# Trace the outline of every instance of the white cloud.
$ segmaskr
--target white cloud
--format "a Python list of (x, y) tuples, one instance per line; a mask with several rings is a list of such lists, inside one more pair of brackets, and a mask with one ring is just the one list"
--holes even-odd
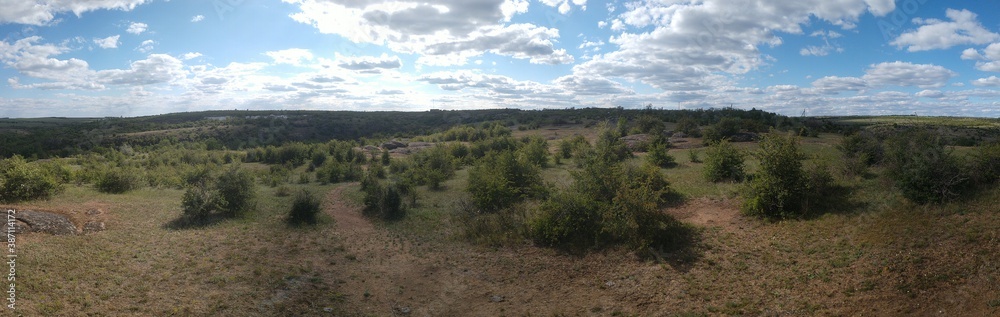
[(977, 60), (976, 67), (980, 71), (1000, 72), (1000, 43), (993, 43), (987, 47), (981, 52), (971, 48), (967, 49), (962, 53), (961, 58), (964, 60)]
[(368, 56), (350, 58), (346, 57), (338, 57), (337, 59), (339, 67), (351, 70), (366, 72), (378, 72), (382, 69), (394, 69), (402, 67), (402, 62), (398, 57), (394, 56), (391, 57), (386, 54), (382, 54), (380, 57)]
[(89, 80), (93, 72), (89, 69), (89, 65), (86, 61), (74, 58), (60, 59), (54, 57), (70, 51), (67, 47), (50, 44), (37, 44), (42, 37), (34, 36), (9, 43), (0, 40), (0, 61), (21, 74), (32, 78), (46, 80), (51, 82), (22, 85), (18, 78), (8, 82), (15, 88), (66, 89), (103, 89), (104, 87)]
[(118, 69), (97, 71), (97, 80), (100, 82), (115, 85), (148, 85), (173, 82), (184, 78), (187, 74), (182, 61), (169, 55), (163, 54), (151, 54), (145, 59), (131, 63), (130, 68), (124, 70)]
[(302, 66), (304, 62), (308, 62), (314, 60), (314, 55), (308, 49), (293, 48), (277, 51), (269, 51), (264, 54), (274, 59), (276, 64), (288, 64), (298, 66)]
[(599, 95), (604, 96), (622, 94), (634, 94), (634, 91), (625, 87), (619, 83), (613, 81), (606, 78), (598, 77), (585, 77), (570, 75), (566, 75), (553, 81), (567, 90), (572, 92), (577, 95)]
[(397, 1), (384, 1), (364, 4), (351, 0), (282, 0), (299, 6), (301, 12), (290, 15), (294, 20), (313, 26), (322, 33), (340, 35), (355, 43), (369, 43), (383, 45), (396, 52), (410, 54), (419, 54), (418, 63), (434, 65), (464, 65), (468, 58), (481, 55), (485, 52), (522, 59), (528, 59), (534, 63), (571, 63), (574, 59), (563, 50), (555, 48), (555, 41), (559, 36), (558, 30), (526, 23), (506, 24), (514, 15), (526, 12), (529, 4), (526, 0), (436, 0), (418, 3)]
[(181, 56), (182, 59), (185, 60), (189, 60), (197, 58), (203, 56), (201, 53), (197, 52), (190, 52), (182, 55)]
[(190, 21), (193, 22), (199, 22), (204, 20), (205, 18), (205, 16), (203, 15), (196, 15), (195, 17), (194, 15)]
[(1000, 77), (994, 76), (993, 76), (986, 78), (982, 78), (972, 81), (972, 84), (976, 86), (985, 87), (1000, 87)]
[(135, 50), (140, 52), (143, 53), (148, 53), (155, 49), (155, 44), (156, 46), (157, 42), (153, 40), (146, 40), (140, 43), (140, 44)]
[(939, 88), (945, 86), (948, 80), (958, 74), (941, 66), (928, 64), (915, 64), (897, 61), (898, 62), (888, 62), (872, 65), (866, 72), (862, 78), (871, 85), (876, 86), (912, 86), (924, 89), (931, 88)]
[[(802, 26), (819, 19), (847, 29), (854, 28), (861, 15), (870, 12), (882, 16), (896, 7), (893, 0), (852, 0), (830, 1), (825, 0), (739, 1), (709, 0), (672, 0), (628, 3), (625, 11), (612, 20), (611, 29), (624, 32), (609, 41), (620, 48), (616, 51), (599, 55), (574, 67), (574, 73), (623, 78), (630, 81), (640, 81), (656, 88), (672, 91), (704, 90), (720, 86), (732, 86), (732, 75), (740, 76), (768, 64), (773, 59), (761, 53), (760, 46), (780, 46), (783, 42), (778, 33), (803, 34)], [(840, 49), (831, 45), (808, 47), (799, 52), (806, 55), (823, 55)], [(840, 33), (823, 32), (825, 38), (836, 38)], [(639, 33), (629, 33), (633, 28)]]
[(945, 21), (934, 19), (925, 19), (917, 18), (912, 22), (923, 25), (916, 30), (904, 33), (890, 43), (899, 48), (906, 47), (911, 52), (950, 48), (957, 45), (974, 44), (986, 44), (1000, 39), (1000, 34), (994, 33), (986, 29), (977, 20), (977, 15), (967, 10), (961, 10), (947, 9), (946, 16), (952, 21)]
[(78, 17), (86, 12), (106, 9), (130, 11), (139, 5), (146, 3), (148, 0), (105, 0), (71, 1), (66, 0), (44, 1), (0, 0), (0, 19), (0, 24), (10, 23), (14, 23), (34, 25), (45, 25), (53, 21), (56, 14), (71, 12)]
[(138, 35), (144, 32), (148, 29), (148, 25), (144, 23), (138, 22), (131, 22), (126, 30), (126, 32)]
[(577, 6), (581, 8), (581, 10), (586, 10), (586, 0), (540, 0), (540, 2), (551, 7), (558, 7), (559, 12), (562, 14), (567, 14), (571, 9), (571, 4)]
[(106, 38), (97, 38), (93, 39), (93, 42), (102, 48), (107, 49), (116, 48), (118, 47), (120, 35), (113, 35), (115, 36), (110, 36)]
[(846, 77), (828, 76), (816, 80), (812, 84), (812, 86), (826, 93), (836, 93), (840, 91), (861, 91), (869, 88), (868, 84), (864, 79), (855, 77)]

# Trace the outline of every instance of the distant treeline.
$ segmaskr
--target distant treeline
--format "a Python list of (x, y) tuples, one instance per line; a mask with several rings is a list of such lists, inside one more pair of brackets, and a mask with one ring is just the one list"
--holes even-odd
[(143, 117), (78, 119), (52, 118), (0, 120), (0, 156), (9, 157), (18, 154), (28, 158), (64, 157), (126, 145), (141, 147), (174, 144), (181, 142), (204, 142), (210, 150), (219, 149), (239, 150), (256, 147), (297, 142), (313, 143), (334, 140), (350, 140), (399, 138), (443, 132), (458, 125), (497, 122), (509, 127), (518, 126), (534, 127), (556, 124), (586, 124), (601, 121), (633, 120), (652, 117), (667, 122), (685, 121), (689, 126), (707, 126), (717, 123), (724, 118), (730, 118), (754, 131), (773, 127), (780, 130), (800, 130), (837, 132), (840, 127), (831, 120), (808, 118), (794, 118), (758, 110), (744, 110), (731, 108), (690, 110), (626, 109), (620, 108), (598, 108), (531, 110), (506, 109), (405, 112), (295, 111), (212, 111), (177, 113)]

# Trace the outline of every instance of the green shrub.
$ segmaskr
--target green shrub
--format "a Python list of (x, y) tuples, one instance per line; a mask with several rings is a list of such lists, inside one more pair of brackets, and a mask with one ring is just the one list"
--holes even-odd
[(315, 196), (314, 194), (302, 188), (296, 195), (288, 216), (288, 222), (294, 225), (305, 224), (315, 224), (317, 220), (317, 215), (320, 210), (320, 199)]
[(690, 149), (688, 153), (689, 161), (693, 163), (701, 163), (700, 154), (699, 156), (700, 151), (694, 149)]
[(958, 160), (944, 146), (939, 138), (926, 131), (919, 130), (902, 132), (888, 139), (885, 145), (886, 175), (902, 193), (904, 197), (917, 203), (934, 203), (947, 201), (957, 196), (969, 183), (969, 177), (964, 173)]
[(144, 185), (144, 181), (139, 171), (131, 168), (111, 168), (104, 171), (99, 177), (95, 185), (100, 192), (118, 194), (141, 188)]
[(597, 245), (598, 236), (601, 232), (601, 215), (598, 208), (597, 203), (582, 193), (574, 191), (565, 191), (554, 194), (540, 205), (538, 216), (530, 222), (530, 228), (531, 234), (535, 241), (543, 245), (573, 248), (585, 248)]
[(201, 184), (188, 187), (182, 198), (182, 207), (183, 215), (191, 219), (203, 220), (209, 216), (211, 212), (219, 208), (219, 202), (217, 194), (211, 191)]
[(43, 169), (36, 164), (28, 163), (20, 156), (16, 155), (13, 157), (0, 161), (0, 201), (5, 202), (15, 202), (40, 199), (47, 199), (61, 191), (63, 187), (59, 176), (50, 170)]
[(668, 153), (668, 146), (663, 143), (654, 143), (651, 144), (647, 153), (646, 160), (653, 165), (666, 168), (676, 166), (675, 158)]
[(529, 139), (523, 147), (519, 151), (522, 157), (523, 157), (529, 162), (537, 166), (544, 168), (548, 166), (548, 145), (545, 139), (538, 137), (534, 137)]
[(380, 180), (370, 175), (366, 175), (361, 182), (361, 188), (364, 195), (363, 199), (365, 206), (363, 214), (367, 216), (383, 220), (394, 220), (399, 219), (405, 216), (406, 210), (403, 201), (403, 196), (410, 190), (400, 183), (392, 181)]
[[(801, 215), (803, 199), (806, 192), (806, 181), (801, 168), (804, 157), (798, 150), (797, 138), (793, 136), (770, 133), (760, 143), (760, 149), (753, 154), (761, 163), (760, 169), (747, 187), (746, 198), (742, 207), (744, 212), (749, 215), (770, 218), (785, 218)], [(818, 177), (816, 181), (824, 181)]]
[(250, 173), (235, 165), (233, 165), (220, 175), (215, 184), (215, 188), (218, 193), (220, 210), (229, 216), (238, 216), (250, 211), (255, 208), (255, 204), (256, 190), (253, 177)]
[(995, 183), (1000, 177), (1000, 143), (980, 146), (975, 154), (971, 156), (970, 168), (975, 173), (970, 173), (975, 183), (981, 186)]
[(685, 117), (678, 120), (677, 123), (676, 131), (681, 132), (686, 134), (690, 137), (701, 137), (701, 131), (698, 122), (694, 119), (689, 117)]
[(867, 173), (868, 167), (881, 161), (883, 156), (883, 150), (881, 142), (869, 133), (857, 133), (844, 137), (836, 147), (841, 153), (843, 160), (843, 174), (847, 176), (861, 176)]
[(706, 151), (705, 164), (703, 168), (703, 172), (707, 180), (714, 182), (726, 180), (741, 181), (744, 177), (744, 166), (745, 154), (727, 141), (723, 140), (710, 146)]
[(507, 207), (528, 197), (537, 197), (543, 195), (545, 190), (539, 168), (523, 156), (518, 157), (510, 151), (498, 152), (491, 152), (481, 159), (469, 170), (468, 190), (472, 196), (473, 203), (481, 210), (487, 212), (494, 212)]

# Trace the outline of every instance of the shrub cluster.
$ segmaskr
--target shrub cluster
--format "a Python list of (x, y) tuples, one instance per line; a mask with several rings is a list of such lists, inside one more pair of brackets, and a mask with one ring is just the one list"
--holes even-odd
[(919, 203), (930, 203), (943, 202), (954, 198), (969, 185), (970, 178), (963, 170), (961, 163), (943, 144), (940, 139), (929, 132), (921, 130), (912, 130), (890, 137), (885, 143), (885, 160), (886, 168), (885, 172), (905, 197), (910, 200)]
[(315, 224), (317, 221), (317, 215), (320, 210), (321, 201), (312, 193), (307, 190), (303, 189), (298, 192), (294, 198), (293, 203), (288, 216), (288, 222), (293, 225), (308, 224)]
[(234, 165), (227, 169), (221, 174), (216, 177), (212, 177), (210, 171), (196, 172), (189, 179), (190, 183), (182, 199), (182, 208), (185, 216), (195, 219), (203, 219), (209, 216), (214, 212), (218, 212), (222, 215), (228, 217), (237, 217), (253, 210), (256, 205), (255, 199), (256, 195), (256, 190), (253, 176), (238, 166)]
[(801, 205), (805, 191), (805, 179), (802, 169), (802, 161), (804, 157), (799, 151), (796, 137), (772, 133), (765, 136), (759, 145), (759, 150), (753, 154), (761, 163), (760, 169), (747, 186), (746, 197), (743, 206), (743, 212), (749, 215), (772, 218), (782, 218), (798, 215), (801, 210)]
[(381, 180), (375, 177), (370, 174), (366, 174), (361, 183), (361, 189), (364, 195), (363, 199), (365, 207), (362, 213), (366, 216), (384, 220), (396, 220), (405, 216), (406, 212), (406, 207), (404, 204), (404, 195), (411, 194), (412, 188), (403, 184), (398, 181), (388, 180)]
[(140, 171), (133, 168), (121, 167), (119, 168), (110, 168), (106, 170), (100, 175), (95, 184), (98, 191), (106, 193), (119, 194), (141, 188), (145, 185), (145, 181)]
[(16, 155), (8, 159), (0, 160), (0, 202), (15, 202), (40, 199), (48, 199), (62, 190), (62, 180), (58, 171), (63, 170), (57, 166), (50, 168), (44, 168), (36, 163), (28, 163), (21, 157)]
[(703, 171), (704, 175), (706, 179), (713, 182), (717, 182), (725, 180), (741, 181), (745, 177), (744, 166), (745, 154), (727, 141), (723, 140), (712, 145), (706, 150)]
[(495, 212), (501, 209), (506, 208), (526, 198), (543, 196), (545, 190), (542, 181), (539, 167), (530, 161), (527, 154), (519, 156), (509, 150), (500, 152), (491, 152), (477, 162), (469, 171), (468, 190), (471, 194), (473, 203), (483, 212)]

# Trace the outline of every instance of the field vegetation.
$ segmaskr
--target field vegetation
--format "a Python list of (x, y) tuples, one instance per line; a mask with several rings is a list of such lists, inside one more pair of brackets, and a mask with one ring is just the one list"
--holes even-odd
[(48, 211), (65, 217), (79, 227), (100, 218), (103, 230), (67, 235), (18, 233), (18, 313), (25, 315), (361, 315), (652, 315), (675, 316), (742, 315), (1000, 315), (1000, 208), (1000, 123), (994, 119), (898, 117), (792, 118), (757, 110), (721, 109), (671, 111), (644, 108), (398, 112), (218, 111), (131, 118), (62, 119), (4, 119), (1, 125), (0, 202), (11, 209)]

